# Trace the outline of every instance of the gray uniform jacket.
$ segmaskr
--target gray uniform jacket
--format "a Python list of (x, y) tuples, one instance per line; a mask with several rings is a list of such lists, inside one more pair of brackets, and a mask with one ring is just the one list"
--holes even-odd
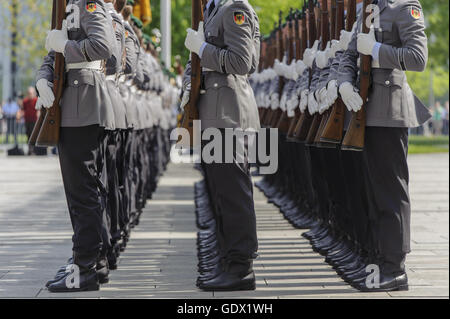
[[(248, 75), (256, 71), (259, 62), (260, 48), (260, 40), (259, 21), (255, 12), (247, 0), (221, 0), (210, 15), (206, 14), (205, 19), (205, 35), (207, 44), (202, 53), (201, 66), (213, 71), (204, 73), (204, 88), (207, 92), (200, 97), (198, 105), (203, 128), (211, 127), (224, 128), (260, 129), (259, 117), (254, 94), (248, 80)], [(190, 80), (190, 65), (188, 64), (185, 74), (184, 84)]]
[[(110, 59), (107, 60), (106, 67), (106, 75), (117, 76), (122, 72), (123, 64), (123, 59), (125, 51), (125, 31), (122, 18), (116, 11), (112, 3), (105, 3), (107, 9), (112, 18), (113, 26), (115, 32), (116, 42), (116, 49)], [(127, 129), (126, 114), (126, 108), (119, 92), (117, 81), (110, 79), (106, 83), (111, 100), (113, 108), (115, 120), (115, 125), (116, 129)]]
[(125, 37), (126, 59), (126, 63), (124, 73), (127, 74), (132, 74), (132, 75), (136, 72), (137, 64), (139, 53), (140, 46), (139, 41), (133, 29), (129, 23), (126, 21), (124, 22), (125, 32)]
[[(69, 0), (67, 5), (68, 39), (64, 53), (66, 64), (110, 59), (115, 46), (115, 42), (111, 19), (107, 17), (104, 1), (100, 0), (93, 1), (81, 0)], [(115, 123), (110, 99), (105, 84), (105, 75), (99, 71), (87, 69), (73, 69), (66, 72), (65, 86), (61, 102), (61, 109), (62, 113), (61, 122), (61, 127), (80, 127), (98, 124), (108, 129), (114, 129)], [(44, 59), (43, 64), (37, 73), (37, 80), (43, 78), (53, 82), (53, 72), (54, 52), (50, 52)], [(95, 10), (88, 11), (87, 2), (95, 2)]]
[[(425, 32), (425, 24), (421, 6), (418, 0), (380, 0), (378, 5), (380, 10), (380, 29), (375, 32), (377, 41), (382, 43), (379, 52), (379, 62), (380, 68), (372, 68), (372, 84), (367, 105), (367, 126), (412, 128), (419, 126), (426, 122), (431, 117), (427, 109), (413, 93), (407, 82), (405, 71), (416, 71), (420, 72), (425, 69), (428, 57), (427, 40)], [(344, 82), (357, 83), (357, 59), (359, 55), (357, 51), (357, 37), (356, 32), (347, 50), (341, 57), (339, 69), (339, 85)], [(360, 30), (361, 18), (360, 14), (357, 30)]]

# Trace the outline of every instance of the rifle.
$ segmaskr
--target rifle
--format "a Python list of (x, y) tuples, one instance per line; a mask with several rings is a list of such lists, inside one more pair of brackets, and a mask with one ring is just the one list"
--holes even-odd
[[(331, 112), (320, 139), (321, 142), (340, 144), (342, 140), (343, 136), (345, 116), (345, 106), (341, 98), (339, 96), (332, 108)], [(349, 0), (347, 6), (346, 31), (350, 32), (356, 19), (356, 0)], [(344, 14), (344, 0), (337, 0), (337, 25), (344, 22), (342, 21)], [(339, 30), (339, 27), (336, 28)]]
[[(264, 62), (265, 62), (267, 57), (266, 56), (267, 43), (267, 39), (263, 39), (265, 40), (261, 41), (260, 59), (259, 64), (259, 72), (261, 73), (265, 68)], [(263, 105), (259, 105), (258, 107), (260, 123), (264, 119), (265, 111), (266, 113), (266, 108), (263, 107)]]
[[(294, 34), (295, 40), (295, 56), (296, 60), (303, 60), (303, 53), (307, 46), (307, 36), (305, 11), (305, 7), (303, 7), (302, 11), (297, 10), (295, 17), (295, 30)], [(297, 107), (295, 111), (295, 115), (290, 121), (287, 137), (287, 141), (296, 141), (292, 138), (294, 137), (295, 129), (297, 123), (301, 115), (300, 109)], [(302, 34), (300, 38), (300, 33)], [(301, 33), (300, 31), (301, 27)]]
[[(287, 27), (288, 25), (288, 33), (285, 39), (285, 43), (289, 44), (288, 45), (288, 56), (287, 63), (290, 64), (295, 57), (294, 54), (294, 45), (296, 40), (294, 37), (294, 23), (293, 25), (294, 15), (293, 10), (291, 7), (290, 12), (288, 18)], [(286, 111), (283, 111), (276, 126), (279, 130), (280, 131), (287, 134), (289, 129), (289, 123), (290, 121)]]
[[(63, 90), (65, 62), (63, 54), (57, 52), (55, 55), (54, 69), (53, 92), (55, 98), (52, 106), (47, 110), (42, 109), (38, 120), (34, 128), (29, 141), (30, 146), (37, 146), (44, 147), (57, 145), (59, 141), (60, 128), (61, 122), (61, 109), (59, 105)], [(66, 4), (66, 0), (53, 0), (52, 17), (52, 23), (51, 28), (54, 29), (61, 30), (64, 17), (65, 19)]]
[[(276, 49), (276, 22), (274, 28), (274, 29), (271, 33), (270, 38), (269, 36), (268, 55), (267, 68), (272, 67), (273, 67), (276, 55), (277, 54)], [(268, 108), (265, 114), (265, 116), (263, 120), (263, 126), (268, 127), (270, 124), (270, 122), (274, 112), (271, 107), (272, 106), (268, 105)]]
[[(297, 142), (304, 142), (306, 138), (313, 119), (312, 115), (309, 112), (307, 108), (301, 115), (296, 125), (294, 132), (294, 137)], [(317, 38), (318, 33), (316, 32), (317, 30), (315, 10), (315, 5), (313, 0), (309, 0), (308, 5), (308, 14), (307, 18), (308, 30), (308, 48), (312, 47), (314, 42)], [(309, 79), (309, 84), (311, 83), (312, 77), (312, 72), (310, 72)]]
[[(331, 19), (330, 23), (331, 27), (331, 39), (335, 39), (339, 38), (339, 34), (344, 25), (342, 20), (344, 17), (343, 5), (344, 3), (342, 0), (342, 19), (340, 19), (336, 16), (337, 12), (336, 4), (336, 0), (331, 0)], [(314, 141), (317, 147), (321, 147), (330, 148), (334, 148), (337, 146), (333, 143), (330, 143), (320, 140), (331, 113), (331, 109), (328, 109), (323, 113), (319, 128), (315, 137)], [(339, 23), (339, 25), (336, 24)]]
[[(282, 13), (280, 10), (279, 17), (279, 24), (277, 46), (277, 57), (280, 62), (283, 61), (283, 58), (285, 54), (284, 49), (284, 38), (286, 31), (286, 25), (282, 25)], [(282, 112), (280, 108), (277, 108), (274, 113), (270, 121), (269, 126), (273, 128), (276, 128)], [(285, 83), (284, 78), (280, 76), (279, 80), (278, 92), (280, 100), (282, 94)]]
[[(366, 111), (366, 104), (368, 99), (371, 73), (371, 65), (372, 59), (370, 55), (361, 55), (360, 56), (361, 63), (360, 68), (360, 94), (364, 104), (363, 105), (360, 111), (352, 114), (352, 118), (348, 129), (343, 141), (342, 146), (342, 150), (362, 151), (364, 147), (365, 141)], [(369, 16), (370, 12), (367, 12), (368, 6), (372, 3), (371, 0), (364, 0), (363, 3), (362, 28), (362, 33), (369, 33), (369, 27), (367, 24), (367, 20)]]
[[(320, 25), (322, 42), (321, 43), (321, 51), (325, 50), (328, 42), (330, 38), (329, 19), (327, 0), (321, 0), (321, 21)], [(313, 120), (306, 139), (306, 145), (312, 145), (315, 141), (316, 136), (319, 129), (320, 124), (324, 115), (317, 113), (313, 116)]]
[[(200, 96), (201, 84), (201, 78), (202, 70), (200, 62), (200, 57), (196, 54), (192, 52), (191, 55), (191, 89), (189, 102), (187, 104), (184, 109), (184, 113), (181, 122), (181, 127), (188, 130), (190, 138), (190, 146), (194, 147), (194, 121), (199, 119), (199, 113), (197, 105)], [(204, 20), (203, 13), (203, 8), (206, 0), (192, 0), (191, 5), (191, 26), (193, 30), (198, 30), (199, 23)], [(179, 143), (181, 140), (181, 136), (178, 141)]]

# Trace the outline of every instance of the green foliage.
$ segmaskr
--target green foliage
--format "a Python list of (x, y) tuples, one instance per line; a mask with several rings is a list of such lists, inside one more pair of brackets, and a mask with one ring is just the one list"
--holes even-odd
[(449, 136), (437, 136), (433, 137), (417, 136), (411, 136), (409, 140), (409, 154), (416, 154), (439, 153), (445, 153), (449, 152)]
[(433, 91), (436, 97), (444, 97), (448, 94), (449, 86), (449, 73), (447, 68), (447, 70), (442, 67), (437, 68), (432, 71), (432, 67), (428, 67), (424, 72), (407, 72), (408, 81), (414, 93), (426, 104), (428, 101), (430, 89), (430, 82), (431, 72), (433, 72)]
[(432, 68), (444, 68), (448, 71), (449, 63), (449, 0), (420, 0), (422, 5), (427, 25), (427, 30), (426, 30), (429, 40), (428, 46), (430, 59), (429, 58), (429, 63)]
[[(19, 67), (18, 74), (24, 87), (31, 85), (34, 80), (36, 70), (37, 70), (42, 62), (42, 58), (47, 52), (44, 47), (46, 33), (50, 28), (52, 1), (18, 0), (11, 1), (0, 1), (0, 19), (6, 22), (7, 30), (12, 31), (11, 15), (8, 13), (12, 11), (12, 2), (17, 1), (19, 17), (17, 24), (18, 40), (16, 53), (17, 57), (16, 61)], [(9, 41), (9, 37), (0, 39), (0, 46), (8, 46), (4, 41)]]

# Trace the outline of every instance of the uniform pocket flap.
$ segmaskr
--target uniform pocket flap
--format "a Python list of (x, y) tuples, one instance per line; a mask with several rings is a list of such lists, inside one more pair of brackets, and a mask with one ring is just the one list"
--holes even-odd
[(78, 87), (82, 85), (89, 85), (94, 86), (95, 84), (94, 75), (92, 71), (90, 70), (72, 70), (68, 72), (67, 79), (67, 85), (73, 87)]
[(206, 31), (206, 33), (205, 33), (207, 37), (217, 37), (219, 33), (219, 28), (216, 26), (213, 26), (209, 27)]
[(235, 86), (235, 80), (233, 76), (231, 75), (227, 75), (216, 73), (212, 73), (205, 76), (205, 89), (207, 90), (213, 88), (227, 87), (234, 88)]
[(386, 21), (382, 21), (380, 24), (380, 31), (385, 32), (391, 32), (392, 30), (393, 23), (391, 22)]
[(404, 73), (402, 72), (397, 72), (390, 70), (386, 70), (378, 69), (380, 70), (375, 70), (373, 73), (373, 82), (377, 84), (382, 85), (386, 87), (397, 86), (402, 87), (406, 77)]

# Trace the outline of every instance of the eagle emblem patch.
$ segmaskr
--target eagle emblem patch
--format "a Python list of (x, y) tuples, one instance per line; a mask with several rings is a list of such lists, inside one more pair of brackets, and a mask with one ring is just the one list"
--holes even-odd
[(417, 20), (418, 19), (421, 17), (421, 10), (420, 10), (417, 8), (411, 7), (411, 16), (415, 19)]
[(245, 14), (241, 11), (236, 11), (238, 12), (234, 12), (234, 21), (237, 25), (241, 25), (245, 23)]
[(96, 11), (97, 7), (95, 2), (93, 1), (88, 1), (86, 5), (86, 10), (91, 13)]

